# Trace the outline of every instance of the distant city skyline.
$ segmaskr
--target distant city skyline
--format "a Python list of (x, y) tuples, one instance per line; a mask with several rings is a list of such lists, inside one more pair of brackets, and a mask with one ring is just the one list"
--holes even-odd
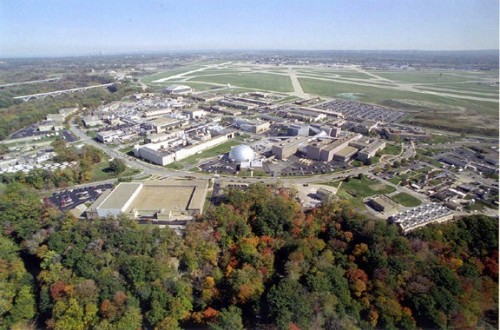
[(162, 0), (140, 1), (110, 0), (106, 1), (44, 0), (0, 0), (0, 57), (52, 56), (154, 52), (205, 50), (257, 50), (261, 49), (286, 50), (479, 50), (499, 48), (499, 0), (444, 0), (440, 1), (420, 0), (320, 0), (300, 1), (286, 0), (264, 1), (188, 0), (178, 1)]

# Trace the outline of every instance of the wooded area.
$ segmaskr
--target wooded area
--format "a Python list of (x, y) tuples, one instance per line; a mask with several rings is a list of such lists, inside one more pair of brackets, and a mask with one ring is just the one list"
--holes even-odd
[(247, 191), (230, 190), (222, 204), (209, 209), (208, 213), (188, 226), (183, 238), (170, 230), (138, 225), (127, 217), (108, 218), (91, 222), (79, 220), (40, 203), (37, 194), (18, 184), (8, 186), (0, 197), (0, 328), (50, 327), (54, 329), (136, 329), (140, 328), (171, 329), (190, 327), (219, 329), (266, 328), (294, 329), (397, 328), (498, 328), (498, 220), (482, 216), (472, 216), (452, 223), (428, 226), (405, 237), (399, 233), (396, 226), (366, 218), (353, 212), (348, 204), (336, 202), (327, 203), (309, 212), (303, 212), (289, 189), (252, 185)]

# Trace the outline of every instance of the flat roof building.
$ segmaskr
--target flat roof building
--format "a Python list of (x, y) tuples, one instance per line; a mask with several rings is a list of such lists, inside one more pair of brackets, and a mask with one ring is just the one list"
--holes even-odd
[(166, 179), (168, 180), (121, 183), (112, 191), (101, 196), (87, 209), (87, 218), (94, 218), (110, 216), (116, 216), (123, 213), (137, 219), (170, 220), (174, 220), (179, 217), (191, 216), (198, 215), (202, 213), (208, 186), (208, 182), (204, 180), (178, 180)]
[(156, 118), (158, 119), (154, 119), (149, 122), (152, 126), (156, 133), (161, 133), (166, 131), (171, 128), (176, 127), (181, 125), (182, 121), (178, 119), (170, 118)]
[(438, 223), (447, 221), (453, 218), (453, 212), (448, 208), (438, 203), (430, 203), (414, 208), (408, 210), (397, 214), (389, 218), (389, 222), (390, 221), (399, 225), (403, 231), (405, 233), (418, 228), (426, 225), (430, 223)]
[(308, 138), (306, 137), (302, 137), (298, 136), (278, 143), (272, 146), (271, 153), (278, 159), (285, 159), (292, 155), (296, 153), (299, 147), (307, 144)]
[(375, 156), (378, 151), (383, 150), (386, 146), (386, 141), (382, 140), (375, 140), (375, 141), (369, 144), (358, 152), (358, 159), (361, 160), (367, 160)]
[(358, 151), (359, 150), (355, 148), (350, 146), (346, 146), (335, 154), (333, 158), (334, 160), (342, 162), (348, 162)]
[(397, 205), (393, 200), (388, 197), (384, 195), (379, 195), (372, 198), (368, 199), (367, 204), (369, 206), (375, 210), (379, 212), (389, 212), (393, 211), (397, 209)]
[(332, 142), (328, 140), (321, 141), (313, 143), (307, 146), (306, 151), (309, 158), (319, 161), (323, 161), (327, 162), (332, 161), (335, 154), (339, 152), (346, 147), (347, 147), (350, 142), (357, 139), (361, 137), (360, 135), (348, 135)]
[(184, 140), (180, 138), (175, 141), (175, 145), (169, 142), (150, 143), (137, 148), (134, 152), (135, 156), (149, 161), (158, 165), (164, 166), (176, 161), (179, 161), (204, 150), (211, 148), (228, 140), (228, 138), (233, 136), (232, 132), (209, 139), (203, 142), (184, 147), (184, 144), (176, 142), (183, 142)]

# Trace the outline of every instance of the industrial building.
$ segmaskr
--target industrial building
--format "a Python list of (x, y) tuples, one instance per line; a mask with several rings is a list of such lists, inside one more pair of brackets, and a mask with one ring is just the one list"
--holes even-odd
[(106, 131), (98, 132), (96, 138), (99, 141), (103, 143), (110, 143), (112, 142), (119, 137), (122, 133), (121, 131), (115, 130)]
[(288, 118), (292, 118), (297, 119), (301, 121), (310, 123), (315, 122), (317, 122), (326, 119), (326, 114), (315, 111), (309, 109), (301, 108), (291, 108), (281, 111), (282, 113), (284, 112)]
[(164, 108), (162, 109), (149, 109), (144, 111), (143, 113), (143, 117), (148, 118), (158, 117), (169, 114), (173, 111), (172, 110), (171, 108)]
[(253, 132), (251, 133), (257, 134), (265, 132), (270, 129), (270, 123), (266, 121), (262, 121), (245, 119), (234, 119), (235, 126), (244, 131)]
[(192, 109), (184, 109), (182, 112), (186, 115), (191, 119), (199, 119), (205, 117), (207, 114), (207, 112), (202, 109), (196, 108)]
[(162, 180), (160, 181), (153, 181), (121, 183), (113, 190), (103, 194), (87, 209), (86, 214), (87, 219), (95, 219), (101, 217), (112, 216), (116, 216), (123, 213), (137, 219), (143, 219), (162, 220), (167, 221), (202, 214), (208, 186), (208, 182), (204, 180)]
[(224, 100), (220, 100), (219, 103), (221, 105), (246, 111), (254, 109), (258, 107), (258, 105), (249, 103), (246, 103), (239, 101), (228, 99), (222, 99)]
[(318, 188), (316, 192), (316, 196), (319, 200), (324, 201), (325, 201), (331, 198), (335, 195), (333, 191), (323, 188)]
[(305, 125), (293, 124), (287, 128), (287, 135), (292, 136), (308, 136), (309, 134), (309, 125)]
[(438, 203), (430, 203), (399, 213), (389, 218), (389, 221), (398, 224), (405, 233), (426, 225), (430, 223), (438, 223), (448, 221), (453, 218), (453, 214), (450, 209)]
[(167, 141), (163, 142), (146, 144), (135, 149), (134, 154), (135, 156), (149, 161), (155, 164), (163, 166), (167, 165), (173, 162), (182, 160), (197, 153), (216, 146), (228, 140), (229, 137), (233, 137), (234, 133), (230, 133), (212, 138), (211, 138), (203, 142), (188, 146), (183, 147), (183, 143), (184, 139), (178, 139), (174, 141)]
[(358, 152), (358, 149), (355, 148), (350, 146), (347, 146), (345, 147), (336, 153), (334, 155), (333, 160), (346, 163), (347, 162)]
[(307, 146), (306, 151), (308, 157), (315, 160), (320, 161), (328, 162), (333, 160), (334, 155), (339, 152), (346, 147), (347, 147), (350, 142), (357, 139), (361, 137), (360, 135), (348, 135), (332, 142), (328, 140), (321, 141), (315, 142)]
[(298, 136), (300, 137), (295, 137), (278, 143), (272, 146), (271, 153), (278, 159), (285, 159), (292, 155), (296, 153), (299, 147), (306, 145), (308, 141), (308, 137), (302, 137)]
[(156, 132), (157, 133), (161, 133), (175, 127), (181, 126), (182, 122), (181, 120), (172, 118), (159, 118), (152, 120), (149, 122), (153, 128)]
[(367, 204), (369, 206), (375, 210), (379, 212), (392, 212), (396, 210), (397, 208), (397, 204), (393, 200), (388, 197), (384, 195), (379, 195), (372, 198), (368, 199)]
[(357, 158), (362, 161), (367, 160), (375, 156), (378, 151), (383, 150), (386, 146), (386, 142), (383, 140), (375, 140), (374, 142), (370, 143), (365, 147), (359, 151)]
[(82, 116), (82, 121), (85, 127), (93, 127), (97, 126), (104, 125), (104, 122), (97, 117), (95, 116), (84, 116), (83, 118)]
[(363, 134), (367, 134), (369, 133), (377, 127), (379, 123), (375, 121), (371, 121), (367, 120), (361, 123), (357, 124), (353, 129), (354, 132)]

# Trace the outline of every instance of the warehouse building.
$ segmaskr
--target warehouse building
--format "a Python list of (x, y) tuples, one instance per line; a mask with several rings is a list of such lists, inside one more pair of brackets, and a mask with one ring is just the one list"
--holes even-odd
[(397, 204), (393, 200), (388, 197), (384, 195), (379, 195), (372, 198), (368, 199), (367, 204), (369, 206), (375, 210), (379, 212), (388, 213), (395, 211), (397, 208)]
[(399, 213), (389, 218), (389, 221), (398, 224), (405, 233), (426, 225), (430, 223), (439, 223), (451, 220), (453, 217), (453, 212), (448, 208), (438, 203), (430, 203)]
[(162, 133), (172, 128), (181, 126), (182, 122), (181, 120), (172, 118), (159, 118), (152, 120), (149, 122), (153, 128), (156, 132), (157, 133)]
[(86, 218), (93, 219), (109, 216), (116, 216), (123, 213), (137, 219), (141, 219), (162, 220), (166, 221), (178, 219), (180, 216), (184, 219), (188, 216), (193, 216), (202, 214), (208, 186), (208, 182), (204, 180), (192, 180), (188, 181), (180, 180), (162, 180), (160, 181), (152, 181), (121, 183), (112, 191), (103, 194), (86, 210)]
[[(234, 136), (233, 132), (224, 135), (218, 136), (207, 140), (203, 142), (191, 145), (186, 147), (182, 144), (176, 143), (174, 144), (169, 142), (151, 143), (137, 148), (134, 152), (135, 156), (149, 161), (152, 163), (163, 166), (167, 165), (176, 161), (182, 160), (197, 153), (216, 146), (228, 140), (229, 138)], [(173, 142), (179, 141), (182, 142), (181, 138)]]

